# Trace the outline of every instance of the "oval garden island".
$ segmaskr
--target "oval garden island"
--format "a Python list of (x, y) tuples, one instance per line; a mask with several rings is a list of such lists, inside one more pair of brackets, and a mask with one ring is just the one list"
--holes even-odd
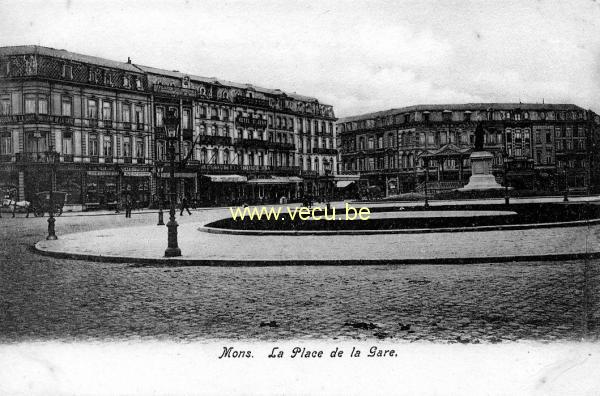
[[(193, 217), (179, 218), (179, 244), (183, 256), (172, 258), (163, 258), (167, 235), (165, 227), (153, 225), (100, 230), (59, 236), (57, 241), (41, 241), (36, 244), (37, 252), (61, 257), (114, 262), (124, 262), (141, 265), (349, 265), (390, 264), (438, 264), (575, 259), (600, 255), (598, 232), (600, 220), (600, 200), (596, 197), (572, 198), (569, 203), (557, 198), (513, 199), (508, 206), (501, 200), (443, 201), (433, 202), (425, 208), (423, 202), (341, 203), (332, 204), (326, 220), (324, 210), (316, 212), (316, 218), (312, 217), (312, 210), (291, 205), (264, 208), (279, 212), (277, 219), (233, 219), (230, 208), (197, 211)], [(358, 210), (363, 206), (368, 208), (368, 220), (346, 220), (346, 209), (350, 205)], [(309, 211), (310, 216), (299, 216), (299, 210)], [(150, 222), (156, 214), (148, 214)], [(334, 207), (337, 215), (331, 220)]]

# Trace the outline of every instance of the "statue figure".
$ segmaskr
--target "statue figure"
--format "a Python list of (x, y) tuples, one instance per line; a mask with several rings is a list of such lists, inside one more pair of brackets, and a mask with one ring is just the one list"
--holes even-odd
[(484, 151), (483, 147), (484, 145), (484, 132), (485, 134), (481, 121), (479, 124), (478, 122), (475, 132), (475, 151)]

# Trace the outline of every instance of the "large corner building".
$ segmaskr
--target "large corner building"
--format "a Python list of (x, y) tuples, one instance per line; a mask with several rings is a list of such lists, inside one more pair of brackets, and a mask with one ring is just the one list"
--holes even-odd
[[(181, 120), (181, 137), (177, 145), (177, 162), (189, 157), (185, 167), (176, 168), (178, 194), (196, 198), (207, 204), (272, 202), (283, 197), (294, 199), (306, 194), (319, 194), (331, 176), (326, 170), (336, 169), (337, 153), (334, 146), (334, 124), (336, 120), (332, 106), (321, 103), (315, 98), (216, 79), (139, 65), (130, 61), (120, 62), (38, 46), (0, 47), (0, 189), (13, 191), (17, 199), (33, 200), (35, 193), (51, 188), (68, 193), (68, 204), (84, 209), (115, 204), (124, 190), (129, 191), (140, 205), (148, 205), (163, 193), (169, 171), (168, 165), (155, 166), (168, 161), (163, 121), (168, 110), (175, 109)], [(54, 172), (50, 172), (48, 158), (50, 150), (60, 153)]]
[(484, 131), (484, 149), (494, 155), (493, 172), (502, 184), (506, 175), (508, 185), (518, 189), (557, 193), (565, 190), (587, 192), (600, 190), (600, 169), (599, 157), (600, 117), (593, 112), (571, 104), (471, 103), (444, 105), (420, 105), (395, 109), (340, 119), (337, 126), (339, 172), (360, 172), (362, 183), (377, 186), (388, 195), (423, 190), (426, 177), (430, 191), (441, 191), (459, 188), (467, 183), (471, 174), (469, 155), (473, 150), (477, 125), (481, 124)]

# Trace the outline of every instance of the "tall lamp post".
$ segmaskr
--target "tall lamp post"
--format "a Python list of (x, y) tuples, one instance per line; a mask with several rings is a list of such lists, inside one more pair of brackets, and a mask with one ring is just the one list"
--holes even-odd
[(502, 158), (503, 162), (503, 173), (504, 195), (505, 205), (509, 205), (510, 204), (510, 200), (509, 196), (507, 179), (508, 163), (508, 155), (507, 151), (504, 151), (503, 154)]
[(179, 138), (180, 123), (175, 111), (173, 110), (169, 110), (166, 115), (164, 122), (166, 135), (169, 145), (168, 152), (170, 164), (170, 179), (169, 177), (170, 194), (169, 220), (167, 224), (168, 232), (168, 246), (165, 252), (165, 257), (172, 257), (181, 256), (181, 251), (178, 246), (177, 235), (177, 230), (178, 224), (175, 218), (175, 204), (176, 196), (175, 173), (175, 143)]
[(564, 193), (563, 202), (567, 202), (569, 201), (568, 196), (568, 192), (569, 188), (568, 183), (568, 157), (565, 157), (564, 170), (565, 186)]
[(56, 168), (55, 170), (57, 159), (59, 154), (54, 150), (53, 145), (49, 145), (49, 149), (46, 152), (46, 158), (50, 165), (51, 175), (50, 181), (49, 196), (49, 203), (48, 234), (46, 238), (48, 240), (57, 240), (57, 237), (55, 233), (55, 226), (54, 207), (53, 190), (53, 186), (55, 178)]
[(157, 225), (162, 226), (160, 225), (164, 225), (163, 202), (163, 190), (160, 185), (160, 182), (164, 168), (164, 163), (160, 161), (155, 161), (155, 172), (157, 179), (157, 183), (159, 184), (158, 193), (158, 202), (159, 208), (158, 217), (158, 221)]
[(429, 173), (429, 158), (425, 157), (423, 157), (425, 169), (425, 186), (424, 184), (425, 190), (425, 201), (424, 205), (426, 209), (429, 207), (428, 189)]
[(332, 162), (328, 161), (324, 163), (324, 167), (326, 178), (325, 190), (325, 194), (327, 210), (329, 211), (331, 210), (330, 203), (330, 191), (329, 186), (330, 178), (332, 170)]

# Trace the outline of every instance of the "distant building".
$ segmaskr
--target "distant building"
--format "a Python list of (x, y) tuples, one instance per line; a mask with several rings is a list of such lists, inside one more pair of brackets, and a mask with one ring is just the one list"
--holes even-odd
[(600, 189), (599, 149), (600, 117), (593, 112), (571, 104), (474, 103), (447, 105), (419, 105), (340, 119), (337, 125), (339, 157), (339, 172), (359, 172), (364, 183), (378, 186), (389, 195), (413, 191), (422, 191), (426, 173), (425, 162), (429, 164), (429, 189), (434, 190), (449, 190), (461, 187), (468, 182), (470, 175), (469, 155), (473, 151), (476, 127), (480, 122), (485, 130), (484, 149), (494, 155), (494, 173), (500, 182), (506, 165), (508, 185), (516, 188), (553, 192), (563, 191), (567, 183), (570, 190), (587, 191)]
[(270, 202), (283, 196), (293, 199), (303, 195), (320, 193), (328, 179), (324, 170), (337, 167), (333, 124), (336, 120), (332, 106), (321, 103), (315, 98), (221, 80), (115, 61), (38, 46), (0, 47), (0, 190), (12, 189), (19, 199), (31, 200), (36, 192), (49, 190), (51, 179), (46, 155), (50, 148), (60, 153), (53, 188), (69, 193), (68, 203), (85, 209), (116, 204), (124, 191), (129, 191), (140, 205), (148, 205), (164, 193), (169, 164), (160, 169), (155, 165), (167, 162), (167, 147), (163, 127), (163, 119), (168, 109), (175, 109), (181, 120), (181, 137), (176, 148), (178, 161), (188, 158), (186, 167), (176, 169), (178, 192), (209, 204), (223, 204), (235, 202)]

